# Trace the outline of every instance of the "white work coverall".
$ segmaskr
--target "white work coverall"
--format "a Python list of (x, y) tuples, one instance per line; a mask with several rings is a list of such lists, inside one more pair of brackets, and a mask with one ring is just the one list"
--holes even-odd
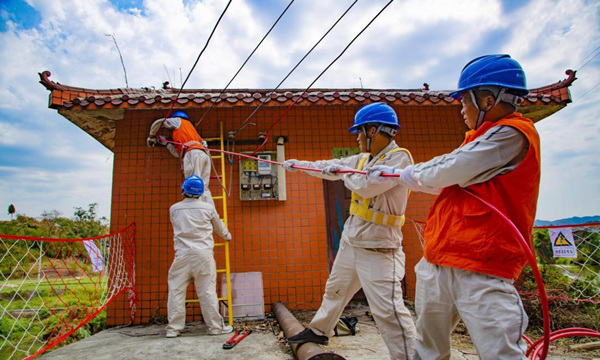
[[(527, 326), (528, 319), (519, 296), (513, 284), (513, 280), (470, 271), (431, 264), (424, 257), (415, 267), (417, 280), (415, 301), (418, 333), (415, 348), (415, 359), (431, 360), (440, 359), (449, 359), (451, 350), (450, 337), (452, 332), (461, 318), (465, 322), (480, 359), (524, 359), (526, 345), (521, 337)], [(475, 142), (466, 145), (452, 152), (414, 166), (411, 180), (421, 187), (411, 186), (413, 190), (435, 192), (439, 189), (457, 184), (462, 187), (484, 182), (495, 176), (510, 172), (521, 162), (527, 151), (527, 140), (518, 130), (507, 126), (491, 128)]]
[(174, 233), (174, 240), (175, 258), (169, 271), (168, 278), (168, 321), (167, 330), (181, 331), (185, 325), (185, 299), (188, 285), (193, 279), (200, 304), (203, 318), (208, 327), (209, 333), (220, 333), (224, 326), (223, 320), (218, 308), (218, 300), (216, 292), (216, 266), (213, 253), (214, 242), (213, 237), (213, 230), (224, 239), (230, 236), (229, 231), (221, 220), (213, 205), (207, 203), (199, 199), (187, 198), (171, 206), (170, 211), (170, 217)]
[[(195, 148), (191, 148), (186, 151), (183, 157), (181, 165), (182, 172), (185, 179), (192, 175), (199, 175), (203, 181), (205, 189), (202, 198), (204, 201), (214, 205), (214, 202), (209, 187), (211, 171), (211, 161), (210, 156), (206, 151)], [(171, 118), (162, 118), (155, 121), (151, 126), (149, 134), (150, 137), (154, 137), (162, 127), (172, 130), (178, 129), (181, 125), (181, 118), (177, 117)], [(177, 158), (181, 157), (173, 143), (167, 143), (166, 147), (171, 154)], [(198, 142), (192, 141), (183, 144), (188, 146)]]
[[(309, 326), (317, 334), (332, 337), (334, 329), (345, 307), (357, 291), (362, 287), (374, 318), (392, 359), (409, 359), (412, 353), (416, 334), (415, 326), (410, 314), (403, 301), (401, 281), (405, 273), (405, 255), (402, 250), (402, 234), (401, 229), (364, 220), (351, 214), (344, 225), (339, 249), (327, 282), (322, 304)], [(372, 182), (367, 176), (360, 174), (342, 174), (333, 176), (306, 170), (307, 174), (330, 180), (343, 180), (347, 188), (364, 198), (371, 198), (370, 208), (386, 214), (403, 215), (407, 206), (408, 189), (391, 178), (383, 182)], [(367, 162), (363, 168), (376, 164), (403, 168), (412, 163), (405, 151), (388, 152), (399, 147), (392, 141), (389, 145)], [(313, 162), (299, 161), (297, 166), (318, 169), (322, 169), (335, 163), (357, 169), (363, 153), (345, 158)], [(384, 159), (379, 158), (385, 154)]]

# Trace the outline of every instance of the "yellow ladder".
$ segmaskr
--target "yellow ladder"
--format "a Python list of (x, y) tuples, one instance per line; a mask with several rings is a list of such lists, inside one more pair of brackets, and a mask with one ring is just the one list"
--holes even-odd
[[(218, 298), (219, 302), (223, 300), (227, 301), (229, 325), (233, 325), (233, 310), (231, 292), (230, 256), (229, 251), (229, 241), (223, 241), (218, 243), (216, 241), (214, 245), (216, 247), (224, 246), (225, 254), (225, 268), (217, 268), (217, 274), (222, 273), (226, 273), (227, 296)], [(227, 206), (227, 202), (225, 164), (225, 154), (220, 151), (219, 155), (211, 155), (211, 159), (216, 159), (220, 160), (221, 171), (220, 180), (221, 195), (217, 196), (213, 195), (212, 197), (215, 202), (218, 200), (222, 200), (222, 219), (226, 226), (228, 225)], [(221, 150), (223, 151), (225, 145), (223, 135), (223, 124), (221, 121), (220, 126), (220, 133), (219, 137), (213, 138), (202, 138), (208, 142), (211, 141), (219, 141)], [(200, 302), (196, 299), (191, 300), (186, 300), (186, 302)]]

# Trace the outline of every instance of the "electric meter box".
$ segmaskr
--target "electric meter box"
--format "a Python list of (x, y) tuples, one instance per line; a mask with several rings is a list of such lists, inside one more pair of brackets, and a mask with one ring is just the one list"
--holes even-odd
[[(260, 152), (251, 156), (261, 160), (246, 158), (240, 159), (240, 175), (239, 182), (240, 200), (246, 201), (257, 200), (278, 200), (279, 198), (277, 182), (278, 178), (277, 173), (277, 166), (269, 162), (276, 158), (276, 152)], [(245, 153), (243, 154), (251, 155), (251, 153)]]
[(257, 161), (258, 169), (258, 174), (261, 175), (269, 175), (271, 174), (272, 164), (268, 162), (267, 161), (271, 161), (271, 155), (269, 154), (262, 154), (257, 156), (257, 158), (261, 159), (266, 161)]

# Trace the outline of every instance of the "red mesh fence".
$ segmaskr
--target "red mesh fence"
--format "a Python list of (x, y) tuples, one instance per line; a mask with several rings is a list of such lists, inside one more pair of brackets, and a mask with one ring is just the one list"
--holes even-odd
[(4, 235), (0, 235), (0, 357), (13, 359), (32, 358), (59, 344), (66, 344), (86, 336), (103, 327), (106, 317), (104, 308), (119, 295), (125, 292), (129, 300), (130, 316), (133, 321), (136, 298), (135, 288), (134, 257), (135, 222), (120, 231), (101, 237), (86, 239), (49, 239)]

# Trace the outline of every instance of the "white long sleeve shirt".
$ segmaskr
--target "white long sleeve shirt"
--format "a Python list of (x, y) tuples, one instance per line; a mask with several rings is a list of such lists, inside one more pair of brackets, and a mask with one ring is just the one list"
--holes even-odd
[(170, 207), (170, 217), (174, 233), (174, 247), (176, 256), (181, 255), (188, 250), (210, 250), (214, 248), (213, 230), (219, 236), (224, 239), (228, 236), (229, 232), (227, 228), (219, 216), (214, 206), (199, 199), (190, 198), (186, 198)]
[[(373, 210), (387, 214), (398, 215), (404, 215), (408, 198), (408, 189), (405, 185), (399, 184), (394, 178), (388, 178), (382, 182), (374, 181), (367, 176), (362, 174), (349, 173), (330, 176), (320, 172), (306, 171), (309, 175), (329, 180), (343, 180), (346, 187), (362, 197), (371, 199), (369, 207)], [(347, 241), (354, 247), (381, 249), (388, 248), (400, 248), (402, 240), (402, 234), (401, 229), (366, 221), (351, 214), (343, 226), (342, 241)], [(388, 153), (399, 146), (393, 140), (391, 143), (378, 154), (374, 156), (364, 165), (363, 169), (376, 164), (391, 166), (397, 168), (403, 168), (411, 164), (409, 156), (403, 151)], [(298, 161), (298, 166), (321, 170), (332, 164), (338, 164), (357, 169), (363, 154), (358, 154), (346, 158), (316, 161)], [(377, 160), (384, 154), (388, 155), (380, 161)]]
[(412, 176), (422, 188), (412, 188), (417, 191), (434, 192), (447, 186), (458, 185), (462, 187), (484, 182), (498, 175), (505, 174), (513, 170), (524, 158), (528, 149), (528, 142), (523, 134), (510, 126), (503, 125), (493, 127), (477, 139), (449, 153), (434, 158), (428, 161), (414, 165)]

